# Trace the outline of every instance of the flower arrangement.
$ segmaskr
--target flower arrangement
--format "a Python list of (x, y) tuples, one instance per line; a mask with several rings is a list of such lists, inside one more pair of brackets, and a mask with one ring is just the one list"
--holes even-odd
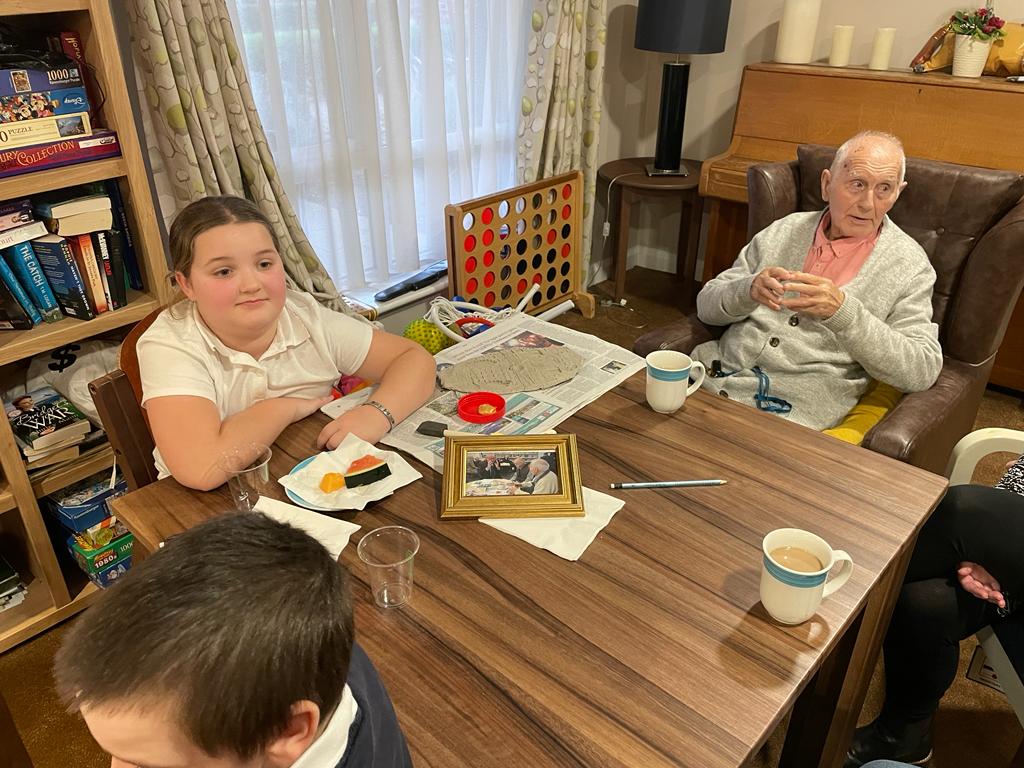
[(950, 18), (950, 28), (955, 34), (968, 36), (976, 40), (985, 41), (997, 39), (1007, 34), (1003, 31), (1004, 21), (995, 15), (992, 7), (982, 7), (972, 11), (958, 11)]

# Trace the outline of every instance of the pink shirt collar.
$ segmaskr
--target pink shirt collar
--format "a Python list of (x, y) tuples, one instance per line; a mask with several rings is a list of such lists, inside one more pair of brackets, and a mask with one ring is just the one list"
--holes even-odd
[(840, 238), (829, 240), (826, 233), (831, 222), (830, 212), (826, 209), (815, 232), (814, 239), (805, 259), (803, 271), (815, 275), (831, 279), (839, 287), (852, 280), (857, 274), (870, 255), (879, 237), (880, 228), (872, 236), (864, 238)]

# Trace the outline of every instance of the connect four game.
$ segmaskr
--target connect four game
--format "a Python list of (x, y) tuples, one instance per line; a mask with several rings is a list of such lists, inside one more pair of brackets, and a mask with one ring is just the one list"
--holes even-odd
[(536, 315), (571, 299), (587, 318), (594, 315), (594, 298), (583, 290), (581, 242), (582, 202), (582, 173), (575, 171), (466, 202), (445, 206), (449, 286), (449, 295), (484, 307), (497, 309), (520, 304), (535, 283), (539, 288), (529, 299), (523, 311)]

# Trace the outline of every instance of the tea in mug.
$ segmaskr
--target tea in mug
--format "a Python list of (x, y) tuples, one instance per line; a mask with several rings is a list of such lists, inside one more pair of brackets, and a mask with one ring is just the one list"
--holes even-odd
[(778, 564), (793, 571), (809, 573), (819, 571), (824, 567), (820, 560), (813, 554), (801, 548), (790, 546), (783, 546), (770, 551), (770, 557)]

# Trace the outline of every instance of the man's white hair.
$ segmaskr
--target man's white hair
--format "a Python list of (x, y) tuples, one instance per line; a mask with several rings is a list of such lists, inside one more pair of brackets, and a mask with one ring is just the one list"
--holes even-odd
[(906, 159), (902, 143), (899, 138), (894, 135), (882, 131), (866, 130), (856, 134), (844, 142), (838, 149), (830, 168), (832, 175), (836, 174), (846, 160), (847, 156), (852, 149), (865, 139), (880, 139), (888, 141), (899, 151), (900, 167), (898, 183), (902, 184), (904, 180), (906, 167)]
[(550, 466), (546, 460), (539, 458), (530, 461), (530, 468), (537, 468), (539, 471), (539, 473), (549, 470)]

